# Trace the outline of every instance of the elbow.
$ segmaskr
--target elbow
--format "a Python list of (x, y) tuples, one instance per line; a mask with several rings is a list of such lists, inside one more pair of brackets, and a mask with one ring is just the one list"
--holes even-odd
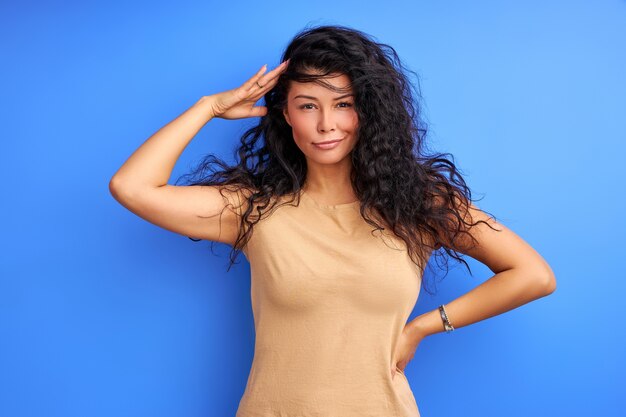
[(109, 192), (117, 201), (121, 202), (127, 199), (130, 192), (130, 188), (126, 185), (125, 186), (122, 180), (115, 176), (113, 176), (109, 183)]
[(540, 275), (541, 277), (539, 281), (541, 286), (543, 289), (545, 295), (549, 295), (553, 293), (556, 289), (556, 280), (555, 275), (551, 268), (546, 264), (545, 267), (546, 270)]
[(117, 182), (114, 176), (109, 182), (108, 186), (110, 194), (115, 197), (118, 191), (117, 190)]
[(109, 182), (109, 186), (108, 186), (110, 194), (117, 200), (119, 200), (120, 192), (121, 187), (119, 183), (119, 180), (114, 176)]
[(545, 291), (546, 289), (546, 295), (549, 295), (553, 293), (556, 289), (556, 281), (555, 277), (553, 273), (551, 273), (544, 281)]
[(551, 269), (547, 264), (544, 264), (539, 267), (525, 270), (526, 271), (522, 274), (530, 279), (526, 280), (527, 284), (527, 288), (530, 293), (534, 294), (534, 299), (544, 297), (553, 293), (556, 289), (556, 282), (555, 275)]
[(554, 272), (548, 263), (543, 259), (540, 260), (542, 261), (538, 262), (527, 271), (528, 276), (534, 277), (533, 282), (534, 291), (541, 297), (552, 294), (556, 289), (556, 280)]

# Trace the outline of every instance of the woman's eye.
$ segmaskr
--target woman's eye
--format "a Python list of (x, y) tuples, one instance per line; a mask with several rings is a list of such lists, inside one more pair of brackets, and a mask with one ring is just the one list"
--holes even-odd
[[(352, 106), (352, 103), (348, 102), (341, 102), (337, 104), (342, 108), (347, 108)], [(300, 106), (299, 108), (302, 109), (310, 109), (312, 108), (309, 106), (314, 106), (314, 104), (308, 103), (310, 104), (305, 104)], [(344, 105), (346, 106), (341, 106)]]

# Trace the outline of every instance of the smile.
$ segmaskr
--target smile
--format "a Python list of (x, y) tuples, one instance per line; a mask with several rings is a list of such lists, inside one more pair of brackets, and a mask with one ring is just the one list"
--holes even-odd
[(323, 142), (313, 143), (313, 145), (320, 149), (329, 150), (327, 149), (332, 149), (338, 146), (338, 144), (344, 139), (336, 139), (338, 140), (327, 141)]

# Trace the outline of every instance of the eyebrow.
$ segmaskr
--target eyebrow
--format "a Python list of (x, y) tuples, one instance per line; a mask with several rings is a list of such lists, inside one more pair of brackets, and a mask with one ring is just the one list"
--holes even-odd
[[(301, 98), (316, 100), (319, 100), (315, 97), (306, 95), (297, 95), (299, 96), (295, 96), (294, 99)], [(333, 100), (337, 100), (352, 96), (354, 95), (352, 94), (345, 94), (345, 95), (334, 98)]]

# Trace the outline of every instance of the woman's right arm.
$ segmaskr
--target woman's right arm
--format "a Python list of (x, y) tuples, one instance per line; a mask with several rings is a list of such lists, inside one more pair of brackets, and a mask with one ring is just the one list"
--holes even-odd
[[(204, 125), (214, 117), (233, 119), (265, 115), (267, 111), (266, 107), (253, 105), (277, 83), (278, 75), (287, 67), (284, 63), (264, 75), (264, 67), (241, 86), (212, 96), (204, 96), (183, 113), (160, 129), (140, 146), (115, 173), (109, 183), (110, 192), (119, 203), (140, 217), (156, 225), (179, 234), (193, 238), (223, 242), (233, 245), (239, 233), (240, 219), (236, 212), (226, 208), (230, 204), (239, 205), (241, 194), (233, 193), (219, 186), (179, 186), (167, 184), (176, 162), (185, 148)], [(257, 82), (264, 87), (258, 87)]]
[(232, 244), (236, 238), (238, 223), (234, 213), (228, 210), (224, 211), (220, 222), (219, 215), (226, 206), (217, 186), (176, 186), (167, 184), (176, 162), (185, 148), (202, 127), (214, 117), (210, 97), (204, 96), (183, 113), (159, 130), (139, 147), (118, 170), (110, 180), (109, 189), (114, 198), (126, 208), (140, 217), (158, 226), (183, 235), (198, 239), (213, 240)]

